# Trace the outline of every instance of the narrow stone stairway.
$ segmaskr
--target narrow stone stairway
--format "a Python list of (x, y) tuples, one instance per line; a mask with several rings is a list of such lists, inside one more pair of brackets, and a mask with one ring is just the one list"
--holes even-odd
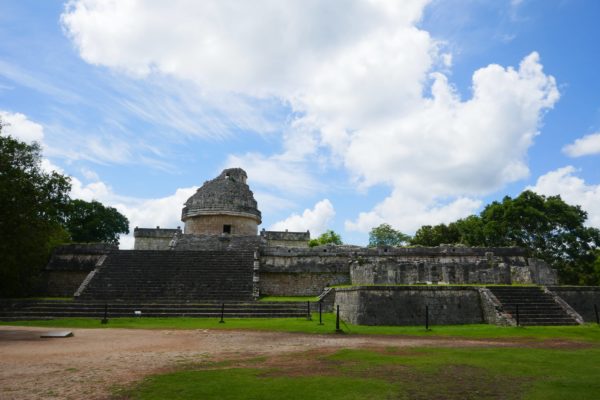
[(577, 321), (567, 314), (560, 305), (556, 302), (552, 296), (544, 292), (542, 288), (533, 286), (529, 287), (515, 286), (488, 286), (488, 288), (501, 303), (505, 312), (511, 314), (514, 319), (517, 320), (517, 305), (518, 307), (518, 314), (519, 324), (525, 326), (577, 325)]

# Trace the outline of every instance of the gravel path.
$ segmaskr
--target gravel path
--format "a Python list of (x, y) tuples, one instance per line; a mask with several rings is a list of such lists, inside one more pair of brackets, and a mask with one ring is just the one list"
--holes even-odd
[(507, 340), (469, 340), (446, 338), (432, 338), (377, 336), (312, 335), (288, 333), (244, 331), (192, 330), (73, 329), (74, 337), (66, 338), (41, 339), (39, 334), (53, 330), (46, 328), (16, 327), (0, 327), (0, 399), (104, 399), (110, 396), (110, 386), (126, 384), (138, 380), (147, 375), (167, 371), (183, 363), (264, 355), (276, 355), (310, 350), (383, 346), (407, 347), (422, 346), (461, 347), (516, 346), (516, 342)]

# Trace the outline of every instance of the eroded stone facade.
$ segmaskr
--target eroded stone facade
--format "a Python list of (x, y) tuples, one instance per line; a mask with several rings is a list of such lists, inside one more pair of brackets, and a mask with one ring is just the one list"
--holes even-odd
[(134, 230), (134, 250), (168, 250), (171, 243), (175, 236), (182, 233), (180, 227), (173, 229), (168, 229), (158, 227), (154, 228), (140, 228), (136, 227)]
[(243, 169), (237, 168), (226, 169), (216, 178), (206, 182), (198, 189), (196, 193), (187, 200), (182, 211), (182, 220), (185, 224), (184, 230), (186, 234), (205, 235), (230, 234), (235, 235), (257, 235), (258, 226), (261, 222), (261, 213), (258, 208), (252, 192), (246, 182), (247, 174)]

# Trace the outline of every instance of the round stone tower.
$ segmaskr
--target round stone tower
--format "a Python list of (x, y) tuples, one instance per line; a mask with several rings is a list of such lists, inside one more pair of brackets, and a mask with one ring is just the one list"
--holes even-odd
[(182, 211), (182, 220), (185, 225), (184, 234), (211, 235), (229, 234), (236, 235), (257, 235), (258, 226), (261, 222), (261, 213), (257, 207), (257, 203), (253, 196), (253, 193), (246, 184), (247, 176), (246, 172), (240, 168), (225, 169), (217, 178), (206, 182), (198, 189), (196, 193), (187, 200)]

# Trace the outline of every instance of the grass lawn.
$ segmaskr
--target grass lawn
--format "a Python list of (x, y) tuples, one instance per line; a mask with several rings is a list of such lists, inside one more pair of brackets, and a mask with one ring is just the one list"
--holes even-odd
[[(218, 319), (198, 318), (113, 318), (105, 325), (100, 324), (99, 319), (83, 318), (70, 318), (51, 320), (0, 322), (0, 325), (10, 325), (71, 328), (106, 328), (155, 329), (241, 329), (322, 334), (335, 334), (335, 317), (333, 313), (323, 313), (323, 325), (318, 325), (318, 314), (314, 313), (312, 322), (302, 318), (253, 318), (225, 319), (225, 324), (220, 324)], [(428, 331), (421, 326), (363, 326), (348, 324), (342, 322), (341, 327), (345, 334), (405, 335), (418, 336), (451, 336), (469, 338), (520, 338), (536, 340), (551, 339), (562, 339), (600, 343), (600, 327), (595, 324), (587, 324), (580, 326), (542, 327), (502, 327), (486, 324), (468, 325), (434, 326)]]
[(116, 398), (147, 400), (154, 399), (296, 399), (300, 400), (319, 399), (573, 399), (597, 399), (600, 393), (600, 348), (595, 346), (590, 348), (565, 350), (530, 348), (389, 348), (362, 350), (340, 350), (331, 354), (320, 354), (315, 351), (283, 356), (271, 359), (238, 360), (232, 363), (197, 364), (176, 372), (149, 377), (136, 386), (115, 391)]
[(318, 296), (264, 296), (259, 299), (260, 302), (308, 302), (306, 301), (314, 302), (318, 302)]

